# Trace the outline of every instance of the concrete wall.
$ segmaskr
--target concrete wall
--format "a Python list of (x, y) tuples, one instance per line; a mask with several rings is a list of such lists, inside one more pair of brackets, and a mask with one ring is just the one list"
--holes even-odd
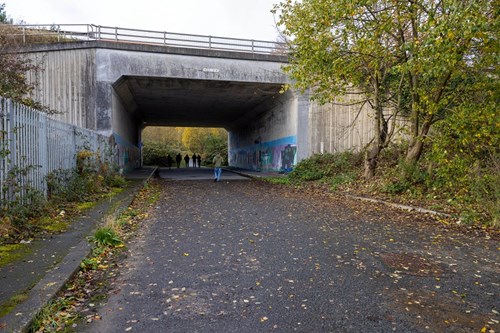
[(111, 135), (115, 145), (116, 154), (117, 158), (116, 163), (120, 166), (127, 170), (139, 167), (141, 166), (141, 156), (140, 141), (141, 123), (136, 119), (132, 115), (127, 109), (124, 103), (116, 92), (112, 89), (111, 93), (112, 97), (112, 105), (114, 106), (112, 112), (111, 123), (113, 130)]
[[(341, 152), (349, 150), (358, 151), (362, 149), (373, 140), (375, 132), (373, 126), (374, 118), (374, 111), (367, 103), (362, 107), (359, 105), (350, 105), (350, 106), (335, 104), (318, 105), (317, 103), (310, 103), (309, 120), (310, 131), (309, 140), (309, 150), (311, 155), (319, 153), (332, 153)], [(393, 121), (389, 122), (389, 133), (394, 125), (396, 126), (395, 135), (392, 140), (400, 140), (405, 136), (403, 131), (408, 121), (403, 117), (397, 117), (395, 124)], [(341, 100), (342, 104), (348, 104), (353, 101), (346, 97)]]
[(297, 133), (299, 127), (298, 120), (303, 113), (307, 113), (308, 110), (303, 108), (303, 102), (293, 92), (289, 91), (281, 96), (277, 106), (268, 112), (248, 122), (246, 126), (230, 130), (228, 143), (229, 147), (228, 152), (229, 165), (247, 169), (266, 171), (270, 170), (283, 171), (291, 169), (302, 156), (307, 154), (298, 144), (304, 140), (303, 135), (307, 141), (307, 130), (303, 133)]
[(374, 132), (372, 122), (372, 109), (366, 104), (360, 112), (359, 106), (346, 106), (331, 104), (319, 105), (315, 103), (311, 103), (309, 115), (310, 127), (311, 127), (309, 145), (311, 154), (322, 153), (331, 153), (340, 152), (348, 150), (359, 150), (368, 144), (373, 138)]
[(36, 73), (28, 73), (28, 79), (32, 82), (36, 82), (36, 87), (31, 95), (32, 98), (53, 110), (60, 112), (60, 114), (54, 115), (55, 118), (71, 124), (95, 130), (96, 128), (95, 107), (96, 103), (95, 96), (96, 92), (95, 73), (95, 49), (76, 49), (72, 50), (58, 50), (47, 52), (42, 52), (28, 53), (27, 56), (31, 59), (42, 69)]

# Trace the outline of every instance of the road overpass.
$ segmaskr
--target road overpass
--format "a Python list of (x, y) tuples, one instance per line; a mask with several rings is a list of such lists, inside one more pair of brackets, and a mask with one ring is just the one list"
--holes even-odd
[[(291, 161), (295, 162), (309, 155), (308, 134), (309, 97), (293, 91), (280, 93), (282, 86), (290, 81), (281, 68), (288, 61), (277, 43), (179, 34), (150, 40), (153, 32), (124, 30), (106, 30), (101, 27), (68, 37), (68, 31), (64, 31), (64, 37), (59, 41), (47, 43), (26, 43), (21, 50), (43, 68), (30, 79), (37, 82), (33, 98), (61, 113), (58, 117), (67, 122), (98, 131), (109, 136), (119, 151), (119, 164), (125, 167), (137, 167), (140, 163), (141, 131), (147, 126), (223, 127), (229, 131), (229, 165), (249, 169), (279, 170)], [(62, 31), (57, 31), (58, 39)], [(53, 28), (48, 34), (54, 34)]]

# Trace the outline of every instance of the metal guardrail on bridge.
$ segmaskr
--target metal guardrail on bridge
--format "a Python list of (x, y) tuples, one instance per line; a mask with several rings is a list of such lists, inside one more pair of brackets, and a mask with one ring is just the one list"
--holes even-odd
[(285, 55), (287, 51), (286, 43), (268, 41), (199, 35), (158, 31), (114, 27), (89, 24), (44, 24), (30, 25), (26, 24), (24, 25), (10, 25), (8, 26), (17, 29), (10, 29), (9, 35), (15, 37), (22, 43), (73, 42), (71, 41), (94, 40), (99, 40), (126, 43), (158, 45), (192, 48), (221, 50), (265, 54)]

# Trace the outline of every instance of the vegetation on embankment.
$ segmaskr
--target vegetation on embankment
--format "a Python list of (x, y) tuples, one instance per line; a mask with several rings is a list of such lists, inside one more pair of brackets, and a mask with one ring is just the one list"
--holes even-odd
[(315, 155), (300, 162), (290, 174), (283, 178), (276, 178), (269, 181), (297, 186), (316, 186), (329, 191), (374, 198), (447, 213), (455, 218), (456, 223), (484, 228), (500, 229), (500, 157), (498, 153), (481, 160), (475, 160), (471, 168), (464, 164), (463, 158), (459, 164), (440, 163), (429, 153), (414, 167), (404, 163), (404, 147), (395, 146), (385, 150), (380, 161), (376, 176), (368, 180), (363, 175), (363, 153), (343, 152), (345, 153)]
[[(69, 227), (74, 217), (79, 215), (84, 211), (92, 207), (100, 200), (117, 194), (122, 191), (122, 187), (126, 184), (124, 178), (106, 162), (100, 160), (96, 154), (84, 149), (77, 154), (77, 167), (73, 170), (59, 170), (50, 174), (47, 178), (48, 196), (32, 188), (12, 187), (14, 191), (23, 192), (26, 196), (15, 195), (15, 199), (3, 204), (0, 208), (0, 245), (3, 245), (1, 266), (18, 258), (20, 253), (19, 248), (21, 240), (29, 243), (29, 239), (45, 234), (53, 234), (63, 232)], [(11, 173), (12, 182), (16, 181), (18, 175)]]

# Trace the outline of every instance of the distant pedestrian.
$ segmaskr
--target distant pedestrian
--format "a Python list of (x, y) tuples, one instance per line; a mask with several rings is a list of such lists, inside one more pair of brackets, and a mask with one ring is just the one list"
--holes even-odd
[(180, 153), (179, 152), (176, 156), (176, 162), (177, 168), (179, 168), (182, 160), (182, 157)]
[(222, 168), (221, 170), (223, 159), (219, 153), (217, 153), (213, 160), (214, 168), (214, 173), (215, 179), (214, 177), (214, 182), (219, 182), (220, 180)]
[(187, 169), (188, 166), (189, 168), (189, 161), (190, 159), (188, 154), (186, 154), (184, 158), (185, 164)]
[(171, 154), (167, 154), (167, 165), (169, 169), (170, 170), (173, 163), (173, 158), (169, 155)]
[(199, 167), (201, 167), (201, 155), (198, 154), (197, 159), (198, 168)]
[(197, 155), (194, 153), (192, 156), (192, 166), (195, 167), (196, 167), (197, 161)]

